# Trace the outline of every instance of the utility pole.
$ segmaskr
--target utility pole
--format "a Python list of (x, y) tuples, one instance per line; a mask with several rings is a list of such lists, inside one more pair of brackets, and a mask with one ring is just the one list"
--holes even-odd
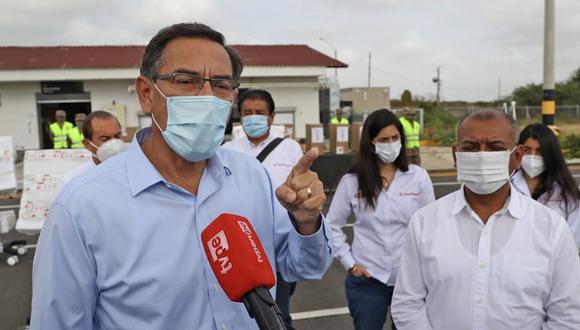
[[(337, 60), (337, 49), (324, 38), (320, 37), (319, 36), (319, 40), (323, 41), (325, 43), (333, 50), (334, 54), (334, 59)], [(337, 67), (335, 67), (334, 70), (335, 80), (337, 80)]]
[[(335, 65), (334, 71), (335, 77), (335, 79), (338, 83), (337, 72), (337, 68)], [(335, 47), (334, 52), (334, 59), (338, 61), (337, 56), (337, 50)]]
[(371, 86), (371, 52), (369, 52), (368, 63), (368, 88), (372, 87)]
[(432, 79), (433, 82), (437, 84), (437, 90), (436, 99), (436, 103), (439, 104), (441, 100), (440, 96), (441, 88), (440, 70), (440, 66), (437, 66), (437, 76)]
[(501, 78), (498, 78), (498, 105), (499, 103), (500, 101), (501, 103)]
[(543, 81), (542, 114), (542, 122), (546, 125), (554, 125), (555, 121), (556, 104), (555, 101), (555, 80), (554, 76), (555, 62), (554, 63), (555, 53), (555, 0), (545, 0), (544, 34), (544, 44)]

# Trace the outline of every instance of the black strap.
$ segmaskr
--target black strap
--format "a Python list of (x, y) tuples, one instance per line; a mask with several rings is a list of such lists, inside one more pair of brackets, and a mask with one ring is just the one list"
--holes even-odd
[(263, 162), (272, 151), (285, 139), (283, 138), (277, 137), (279, 138), (276, 138), (267, 145), (260, 153), (256, 158), (261, 162)]

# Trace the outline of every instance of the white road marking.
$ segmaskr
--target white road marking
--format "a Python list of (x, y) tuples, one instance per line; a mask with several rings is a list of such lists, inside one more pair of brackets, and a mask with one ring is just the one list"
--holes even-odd
[(291, 313), (292, 321), (300, 320), (316, 318), (334, 316), (344, 315), (348, 315), (349, 313), (348, 307), (342, 307), (338, 308), (324, 309), (295, 313)]

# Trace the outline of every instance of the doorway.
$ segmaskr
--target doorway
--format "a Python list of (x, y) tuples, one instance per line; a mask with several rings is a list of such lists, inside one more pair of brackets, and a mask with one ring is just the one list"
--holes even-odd
[(91, 113), (90, 93), (80, 93), (76, 94), (61, 94), (55, 95), (37, 94), (37, 105), (40, 146), (43, 149), (49, 149), (53, 147), (52, 141), (50, 137), (49, 128), (50, 124), (56, 121), (55, 116), (55, 112), (60, 109), (66, 111), (66, 121), (71, 122), (74, 127), (75, 123), (74, 118), (77, 113), (82, 113), (87, 115)]

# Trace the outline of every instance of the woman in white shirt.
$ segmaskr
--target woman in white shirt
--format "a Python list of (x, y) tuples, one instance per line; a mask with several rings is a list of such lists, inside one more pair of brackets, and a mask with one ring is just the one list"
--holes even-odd
[[(361, 135), (359, 154), (356, 163), (340, 181), (326, 217), (334, 235), (335, 256), (348, 272), (345, 284), (350, 313), (353, 318), (356, 329), (382, 329), (386, 319), (387, 310), (390, 305), (398, 269), (401, 250), (410, 216), (418, 209), (435, 200), (433, 186), (426, 170), (414, 165), (409, 165), (404, 149), (405, 139), (402, 126), (396, 116), (387, 109), (381, 109), (370, 114), (365, 121)], [(346, 236), (342, 229), (350, 215), (354, 215), (354, 237), (351, 248), (346, 241)], [(395, 329), (391, 319), (391, 329)]]
[(542, 124), (530, 124), (520, 134), (518, 143), (524, 147), (524, 155), (522, 161), (522, 167), (511, 179), (513, 185), (523, 194), (529, 196), (560, 214), (567, 222), (572, 231), (578, 248), (580, 249), (580, 191), (566, 164), (557, 139), (550, 128)]

